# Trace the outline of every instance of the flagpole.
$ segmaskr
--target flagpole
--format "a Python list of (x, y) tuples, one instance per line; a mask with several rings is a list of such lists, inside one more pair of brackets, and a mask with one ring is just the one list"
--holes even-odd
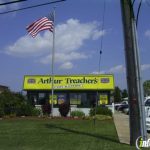
[(54, 26), (53, 33), (53, 42), (52, 55), (52, 65), (51, 63), (52, 67), (51, 65), (52, 71), (52, 88), (51, 93), (52, 91), (51, 95), (52, 94), (51, 109), (51, 115), (53, 118), (53, 107), (54, 93), (54, 64), (55, 58), (54, 60), (55, 56), (55, 7), (53, 10), (53, 18), (54, 16), (53, 25)]

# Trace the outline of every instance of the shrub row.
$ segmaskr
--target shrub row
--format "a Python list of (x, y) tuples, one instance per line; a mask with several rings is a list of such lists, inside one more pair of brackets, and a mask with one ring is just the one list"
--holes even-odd
[[(4, 115), (21, 116), (37, 116), (41, 114), (41, 111), (33, 107), (31, 104), (27, 103), (27, 100), (20, 94), (13, 93), (9, 91), (6, 91), (0, 94), (0, 117), (3, 117)], [(91, 108), (89, 113), (91, 117), (97, 114), (109, 116), (112, 116), (112, 112), (106, 107), (99, 106), (95, 108)], [(63, 103), (59, 105), (59, 111), (61, 115), (61, 116), (66, 117), (70, 110), (70, 105), (67, 103)], [(49, 103), (46, 103), (46, 104), (42, 106), (42, 113), (45, 115), (49, 115), (51, 112), (51, 107)], [(84, 112), (76, 110), (77, 111), (72, 111), (70, 115), (73, 117), (78, 116), (76, 117), (81, 117), (85, 116)]]
[(22, 95), (17, 93), (13, 93), (9, 91), (4, 91), (4, 92), (0, 94), (0, 117), (2, 117), (6, 115), (7, 116), (35, 116), (39, 115), (40, 111), (35, 108), (28, 103), (27, 104), (27, 100), (25, 100), (25, 99)]
[[(112, 112), (109, 108), (108, 110), (108, 107), (103, 106), (99, 106), (95, 108), (91, 108), (89, 114), (91, 116), (99, 115), (112, 116)], [(69, 104), (64, 103), (60, 105), (59, 106), (59, 111), (61, 115), (62, 116), (66, 117), (69, 112), (70, 108)], [(74, 110), (76, 111), (72, 111), (70, 115), (70, 116), (75, 117), (75, 116), (80, 117), (84, 117), (85, 115), (85, 113), (84, 112), (79, 110)]]
[(91, 117), (92, 116), (97, 115), (97, 114), (101, 115), (112, 116), (112, 112), (109, 108), (108, 110), (108, 107), (104, 106), (99, 106), (95, 108), (91, 108), (89, 113)]
[(76, 111), (72, 111), (70, 115), (72, 116), (70, 117), (84, 117), (85, 115), (85, 113), (83, 111), (75, 110)]

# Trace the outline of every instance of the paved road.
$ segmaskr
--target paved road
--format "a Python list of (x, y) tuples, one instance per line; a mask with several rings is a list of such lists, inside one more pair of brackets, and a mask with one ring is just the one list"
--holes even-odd
[[(129, 123), (129, 116), (124, 114), (117, 111), (116, 110), (113, 116), (114, 117), (114, 121), (116, 128), (119, 139), (121, 143), (131, 144), (130, 143), (130, 138)], [(150, 134), (148, 134), (148, 138), (150, 138)]]

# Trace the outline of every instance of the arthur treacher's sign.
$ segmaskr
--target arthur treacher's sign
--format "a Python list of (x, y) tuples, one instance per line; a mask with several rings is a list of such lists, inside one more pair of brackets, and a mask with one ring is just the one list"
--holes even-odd
[[(99, 84), (102, 83), (100, 84), (105, 84), (110, 83), (110, 78), (108, 77), (91, 77), (90, 76), (84, 77), (86, 76), (83, 77), (79, 76), (81, 77), (76, 76), (78, 77), (73, 76), (71, 77), (56, 77), (58, 76), (54, 77), (54, 88), (57, 89), (69, 88), (68, 89), (74, 88), (72, 89), (76, 88), (79, 89), (77, 88), (83, 89), (81, 88), (86, 89), (84, 88), (89, 89), (95, 89), (99, 88)], [(43, 85), (48, 86), (47, 89), (52, 83), (52, 77), (38, 77), (34, 78), (35, 77), (31, 78), (30, 78), (27, 80), (28, 84), (35, 86), (39, 86), (39, 87)]]
[[(83, 79), (75, 79), (69, 78), (65, 78), (66, 84), (74, 84), (78, 83), (87, 84), (97, 84), (98, 83), (98, 79), (97, 78), (91, 79), (86, 79), (86, 77), (81, 78)], [(45, 79), (41, 78), (39, 82), (38, 80), (38, 84), (48, 84), (52, 83), (52, 78), (51, 77), (47, 79)], [(58, 80), (54, 79), (54, 84), (63, 84), (61, 83), (65, 80), (60, 79), (56, 79)]]
[[(54, 84), (59, 84), (59, 85), (54, 87), (55, 89), (60, 88), (58, 89), (63, 88), (82, 88), (83, 86), (83, 84), (97, 84), (98, 82), (97, 78), (91, 79), (86, 79), (86, 77), (84, 77), (81, 79), (74, 79), (67, 77), (69, 78), (65, 78), (64, 80), (60, 79), (54, 79)], [(52, 82), (52, 78), (45, 79), (41, 78), (38, 82), (38, 84), (51, 84)], [(65, 83), (63, 83), (64, 81), (65, 80)]]

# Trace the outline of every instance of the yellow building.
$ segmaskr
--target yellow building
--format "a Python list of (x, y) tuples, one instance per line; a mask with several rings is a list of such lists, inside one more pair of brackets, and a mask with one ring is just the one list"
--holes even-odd
[[(76, 107), (85, 108), (90, 108), (96, 105), (104, 104), (108, 104), (111, 103), (111, 93), (114, 89), (114, 76), (109, 74), (107, 75), (91, 75), (87, 74), (85, 75), (55, 75), (54, 80), (54, 102), (53, 100), (54, 107), (58, 107), (58, 105), (65, 102), (70, 104), (71, 105), (76, 105)], [(27, 91), (27, 94), (28, 98), (32, 104), (41, 105), (45, 104), (47, 102), (51, 103), (51, 97), (52, 81), (52, 77), (47, 75), (25, 75), (24, 78), (23, 90)]]

